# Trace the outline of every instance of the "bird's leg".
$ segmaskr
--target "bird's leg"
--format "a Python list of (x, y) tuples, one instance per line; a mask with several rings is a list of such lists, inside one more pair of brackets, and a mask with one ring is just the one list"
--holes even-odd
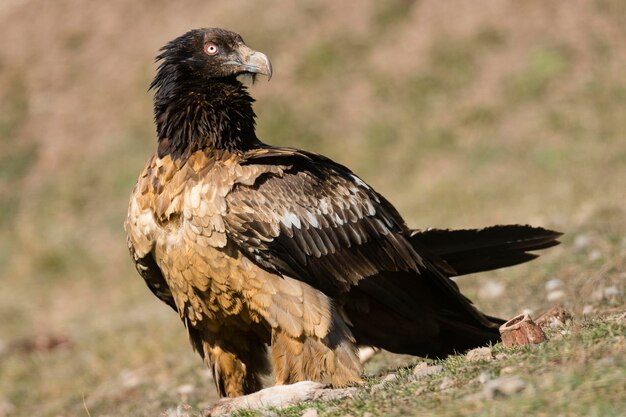
[(272, 334), (271, 352), (273, 360), (276, 384), (290, 384), (306, 380), (324, 383), (329, 383), (334, 387), (343, 387), (362, 383), (360, 376), (362, 367), (358, 357), (357, 349), (349, 338), (331, 332), (326, 338), (322, 339), (311, 336), (302, 336), (298, 338), (291, 337), (285, 333), (275, 329)]
[(256, 335), (251, 333), (237, 334), (223, 332), (214, 344), (205, 344), (204, 348), (206, 361), (212, 371), (217, 390), (221, 397), (235, 397), (256, 392), (262, 388), (261, 376), (269, 373), (271, 368), (268, 360), (266, 347)]

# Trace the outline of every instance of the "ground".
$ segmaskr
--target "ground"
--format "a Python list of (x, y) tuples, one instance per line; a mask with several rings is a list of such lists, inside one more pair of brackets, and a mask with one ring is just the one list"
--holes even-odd
[[(286, 4), (236, 1), (157, 1), (5, 0), (0, 5), (0, 274), (0, 416), (153, 416), (177, 409), (192, 415), (217, 400), (210, 376), (190, 347), (178, 317), (147, 290), (127, 257), (123, 227), (128, 195), (141, 168), (155, 147), (150, 94), (146, 90), (154, 71), (153, 57), (163, 43), (192, 27), (221, 26), (239, 31), (251, 48), (266, 52), (276, 70), (272, 82), (259, 81), (250, 89), (257, 100), (259, 136), (269, 143), (294, 146), (322, 153), (350, 167), (395, 204), (412, 227), (477, 227), (500, 223), (528, 223), (564, 231), (563, 243), (527, 265), (459, 279), (462, 290), (484, 311), (507, 318), (528, 309), (534, 317), (554, 304), (562, 304), (574, 314), (574, 324), (553, 331), (545, 345), (508, 351), (498, 344), (492, 348), (496, 360), (468, 363), (462, 354), (443, 361), (442, 371), (411, 383), (408, 378), (423, 359), (380, 354), (367, 367), (367, 385), (354, 398), (335, 403), (312, 403), (278, 412), (283, 415), (298, 415), (311, 406), (322, 415), (578, 415), (609, 416), (626, 414), (624, 325), (626, 268), (626, 78), (626, 0), (574, 0), (565, 6), (550, 2), (401, 0), (364, 2), (320, 0)], [(525, 389), (501, 398), (481, 398), (485, 381), (504, 375), (522, 379)], [(398, 378), (372, 390), (390, 372)]]

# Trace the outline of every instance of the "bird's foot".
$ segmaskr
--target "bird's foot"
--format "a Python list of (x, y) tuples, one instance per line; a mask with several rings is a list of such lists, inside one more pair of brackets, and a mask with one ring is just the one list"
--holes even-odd
[(204, 416), (221, 417), (230, 415), (238, 410), (251, 409), (281, 408), (296, 404), (304, 401), (321, 399), (322, 400), (336, 400), (353, 396), (357, 388), (348, 388), (334, 389), (326, 388), (325, 384), (309, 381), (302, 381), (288, 385), (280, 385), (264, 389), (254, 393), (238, 397), (230, 398), (222, 398), (215, 404), (204, 410)]

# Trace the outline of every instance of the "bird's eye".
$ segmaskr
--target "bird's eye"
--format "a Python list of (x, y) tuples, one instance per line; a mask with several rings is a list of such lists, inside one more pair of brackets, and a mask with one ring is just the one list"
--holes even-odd
[(217, 46), (218, 45), (216, 45), (212, 43), (209, 43), (205, 45), (205, 52), (209, 55), (213, 55), (217, 54), (219, 50)]

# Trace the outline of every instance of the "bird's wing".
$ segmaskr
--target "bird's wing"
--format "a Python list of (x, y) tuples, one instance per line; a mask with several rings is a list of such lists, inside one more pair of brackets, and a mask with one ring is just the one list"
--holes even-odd
[(176, 311), (178, 311), (176, 307), (175, 302), (170, 289), (153, 257), (151, 252), (141, 257), (137, 252), (130, 238), (127, 241), (130, 253), (138, 272), (144, 280), (153, 294)]
[(277, 165), (288, 167), (281, 174), (260, 176), (252, 185), (237, 184), (226, 197), (228, 210), (224, 220), (228, 238), (236, 243), (243, 253), (264, 269), (301, 280), (331, 296), (336, 296), (347, 292), (361, 280), (384, 272), (409, 271), (435, 280), (435, 284), (457, 293), (455, 286), (442, 272), (447, 266), (418, 252), (406, 237), (410, 234), (403, 220), (392, 205), (346, 168), (318, 155), (287, 148), (265, 148), (249, 152), (242, 164)]
[(140, 175), (131, 195), (128, 214), (124, 226), (127, 233), (127, 243), (130, 254), (137, 270), (144, 280), (149, 288), (157, 297), (175, 310), (177, 310), (171, 291), (156, 262), (152, 253), (154, 245), (150, 230), (156, 227), (150, 206), (150, 197), (147, 192), (151, 181), (151, 175), (155, 159), (151, 158)]

